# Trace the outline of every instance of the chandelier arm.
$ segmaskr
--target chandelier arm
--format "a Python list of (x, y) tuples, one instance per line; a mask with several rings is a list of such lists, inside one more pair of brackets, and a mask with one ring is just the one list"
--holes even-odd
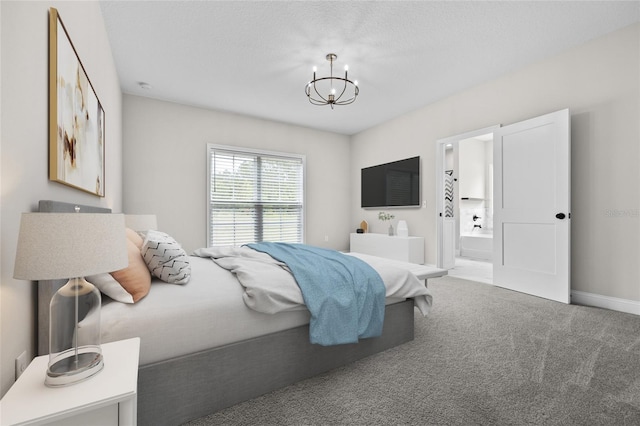
[[(311, 81), (307, 84), (305, 88), (305, 92), (309, 100), (309, 102), (315, 105), (326, 105), (329, 101), (323, 97), (318, 91), (316, 87), (316, 82), (320, 80), (321, 79), (316, 79)], [(311, 87), (313, 86), (315, 92), (320, 99), (316, 99), (312, 96), (311, 91)]]
[(345, 100), (344, 101), (336, 102), (337, 105), (347, 105), (353, 103), (356, 99), (359, 93), (359, 89), (358, 86), (351, 82), (350, 82), (354, 87), (354, 93), (352, 97)]
[(347, 100), (339, 102), (336, 102), (336, 105), (340, 105), (340, 106), (344, 105), (348, 105), (354, 102), (356, 98), (354, 97), (352, 97)]
[(321, 95), (317, 89), (316, 84), (317, 81), (322, 80), (320, 79), (318, 80), (314, 80), (313, 85), (314, 90), (315, 92), (318, 96), (325, 104), (328, 103), (328, 100)]
[[(339, 103), (339, 101), (344, 94), (346, 90), (348, 81), (350, 84), (350, 81), (345, 78), (344, 81), (344, 85), (342, 90), (339, 95), (335, 98), (335, 102), (338, 103)], [(346, 78), (346, 75), (345, 76)]]
[[(323, 77), (310, 81), (306, 86), (306, 92), (311, 102), (312, 98), (319, 105), (324, 105), (330, 103), (328, 99), (321, 95), (316, 86), (317, 82), (325, 80), (331, 80), (338, 79), (335, 77)], [(312, 85), (314, 90), (317, 95), (322, 101), (311, 97), (311, 92), (310, 88)]]

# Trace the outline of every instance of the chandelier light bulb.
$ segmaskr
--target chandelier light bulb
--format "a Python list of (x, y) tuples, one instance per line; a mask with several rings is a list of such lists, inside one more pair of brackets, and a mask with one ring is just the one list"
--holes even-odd
[(347, 105), (354, 102), (359, 93), (359, 89), (357, 81), (351, 81), (348, 77), (348, 65), (344, 65), (344, 77), (334, 76), (333, 71), (333, 63), (338, 58), (336, 54), (330, 53), (326, 55), (326, 59), (330, 64), (330, 71), (328, 76), (324, 77), (316, 77), (317, 67), (313, 66), (313, 79), (305, 86), (305, 92), (310, 103), (316, 105), (330, 105), (333, 110), (334, 105)]

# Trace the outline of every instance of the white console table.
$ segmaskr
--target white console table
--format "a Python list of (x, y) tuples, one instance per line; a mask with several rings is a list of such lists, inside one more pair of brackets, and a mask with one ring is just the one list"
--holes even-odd
[(411, 263), (420, 264), (424, 264), (424, 238), (413, 236), (405, 237), (384, 235), (386, 234), (366, 233), (361, 234), (355, 233), (350, 233), (350, 251)]

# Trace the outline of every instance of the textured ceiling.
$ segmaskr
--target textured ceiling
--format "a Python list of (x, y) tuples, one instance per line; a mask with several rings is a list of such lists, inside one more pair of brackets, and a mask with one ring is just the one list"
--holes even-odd
[[(100, 1), (123, 92), (211, 109), (227, 111), (350, 135), (359, 132), (395, 117), (638, 21), (640, 17), (640, 1), (506, 1), (393, 1), (373, 2), (319, 1)], [(311, 79), (313, 65), (318, 66), (318, 76), (328, 74), (327, 53), (337, 53), (336, 71), (349, 64), (349, 77), (359, 81), (360, 95), (354, 104), (334, 108), (310, 105), (304, 93), (305, 84)], [(138, 82), (146, 82), (153, 87), (148, 90), (140, 89)]]

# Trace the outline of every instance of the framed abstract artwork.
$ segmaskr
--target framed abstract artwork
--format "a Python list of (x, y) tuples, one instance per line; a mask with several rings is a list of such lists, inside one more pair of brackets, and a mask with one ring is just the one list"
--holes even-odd
[(49, 179), (103, 197), (105, 193), (105, 113), (56, 8), (50, 8), (49, 21)]

